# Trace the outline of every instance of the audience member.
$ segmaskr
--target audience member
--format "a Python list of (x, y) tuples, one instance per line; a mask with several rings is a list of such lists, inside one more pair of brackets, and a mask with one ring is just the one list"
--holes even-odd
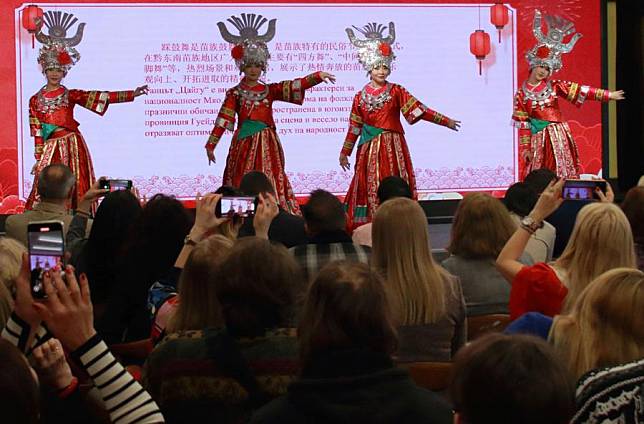
[(456, 415), (454, 424), (567, 424), (574, 411), (574, 386), (571, 378), (550, 347), (542, 340), (527, 336), (509, 336), (496, 333), (477, 339), (460, 351), (456, 358), (450, 393)]
[(21, 242), (24, 246), (28, 246), (27, 231), (28, 224), (32, 222), (56, 220), (63, 221), (65, 233), (73, 217), (68, 210), (71, 198), (75, 190), (75, 177), (70, 168), (62, 164), (53, 164), (44, 168), (38, 176), (38, 193), (40, 200), (32, 210), (19, 214), (9, 216), (6, 220), (5, 225), (6, 235)]
[(308, 235), (308, 243), (289, 249), (305, 272), (306, 281), (312, 281), (318, 272), (326, 263), (337, 260), (352, 260), (368, 264), (371, 248), (354, 244), (351, 238), (346, 231), (346, 216), (343, 204), (332, 194), (324, 190), (319, 189), (312, 192), (308, 202), (301, 207), (305, 222), (305, 228)]
[(611, 203), (612, 198), (604, 198), (602, 202), (595, 202), (584, 207), (577, 217), (572, 235), (561, 257), (551, 264), (541, 263), (531, 266), (526, 266), (517, 261), (531, 235), (543, 219), (562, 204), (561, 192), (564, 180), (555, 183), (551, 183), (543, 193), (532, 211), (506, 244), (497, 259), (497, 268), (512, 285), (509, 305), (511, 318), (514, 319), (527, 312), (538, 312), (550, 316), (567, 312), (583, 290), (592, 280), (604, 272), (617, 267), (635, 267), (635, 257), (632, 233), (627, 219), (619, 207)]
[(220, 308), (225, 328), (216, 325), (218, 311), (208, 310), (210, 318), (200, 323), (214, 326), (168, 334), (149, 356), (144, 368), (144, 382), (170, 422), (214, 422), (231, 423), (244, 422), (253, 411), (271, 399), (285, 393), (287, 386), (297, 373), (298, 367), (295, 329), (286, 327), (291, 319), (295, 287), (302, 285), (300, 272), (294, 260), (283, 246), (256, 237), (247, 237), (237, 241), (221, 265), (211, 262), (209, 273), (217, 272), (218, 276), (210, 279), (214, 284), (219, 305), (211, 304), (210, 308)]
[(601, 423), (620, 423), (635, 424), (644, 422), (644, 365), (644, 358), (625, 364), (597, 370), (588, 374), (580, 381), (576, 391), (576, 397), (577, 411), (571, 420), (571, 424)]
[(644, 186), (632, 187), (626, 194), (621, 206), (631, 226), (632, 231), (635, 244), (637, 260), (637, 265), (640, 270), (644, 271)]
[[(526, 183), (518, 182), (509, 187), (504, 198), (504, 203), (510, 213), (510, 216), (517, 226), (520, 224), (521, 219), (528, 215), (536, 203), (539, 195), (530, 187)], [(535, 231), (526, 245), (525, 252), (529, 254), (534, 262), (548, 262), (552, 260), (556, 236), (556, 228), (546, 221), (543, 221), (543, 226)]]
[(5, 325), (10, 316), (13, 309), (13, 301), (12, 294), (15, 289), (15, 280), (20, 271), (22, 258), (23, 253), (27, 253), (25, 247), (19, 242), (13, 239), (6, 237), (0, 237), (0, 328), (4, 328)]
[[(29, 263), (28, 254), (23, 254), (20, 273), (16, 279), (16, 297), (15, 308), (11, 318), (2, 332), (2, 338), (15, 346), (27, 356), (38, 368), (41, 384), (47, 385), (52, 394), (42, 399), (40, 406), (32, 394), (37, 383), (31, 370), (25, 369), (27, 362), (13, 351), (0, 361), (0, 374), (4, 374), (5, 368), (11, 368), (16, 378), (8, 392), (2, 389), (3, 402), (11, 398), (14, 389), (22, 389), (26, 392), (3, 412), (3, 419), (9, 414), (16, 414), (17, 422), (38, 422), (40, 414), (41, 422), (87, 423), (95, 421), (80, 402), (78, 380), (72, 376), (71, 371), (65, 360), (63, 347), (90, 378), (102, 400), (111, 422), (163, 423), (164, 419), (157, 406), (150, 396), (116, 360), (96, 332), (93, 325), (93, 315), (89, 285), (84, 273), (77, 282), (72, 266), (67, 266), (64, 271), (53, 269), (45, 273), (43, 286), (47, 296), (47, 302), (35, 302), (31, 295)], [(59, 340), (51, 339), (52, 335)]]
[(191, 226), (191, 219), (181, 202), (171, 197), (158, 194), (149, 199), (135, 223), (125, 244), (123, 256), (124, 260), (107, 304), (105, 312), (98, 322), (99, 333), (110, 343), (119, 343), (123, 341), (133, 341), (148, 338), (150, 334), (151, 321), (147, 308), (147, 297), (150, 286), (156, 281), (163, 280), (176, 287), (179, 272), (173, 266)]
[[(414, 199), (408, 183), (405, 180), (398, 176), (389, 176), (382, 180), (379, 185), (377, 193), (379, 205), (382, 205), (387, 200), (398, 197), (405, 197), (410, 199)], [(356, 228), (352, 235), (353, 242), (359, 245), (372, 246), (372, 223), (367, 223)]]
[(216, 293), (217, 284), (216, 280), (222, 277), (219, 268), (233, 244), (231, 240), (221, 235), (213, 235), (198, 243), (189, 255), (179, 279), (178, 296), (173, 303), (174, 309), (168, 318), (167, 329), (168, 333), (190, 330), (199, 330), (210, 327), (223, 327), (223, 319)]
[[(447, 249), (451, 256), (442, 262), (443, 266), (460, 281), (467, 308), (467, 316), (491, 314), (507, 314), (511, 287), (495, 267), (495, 259), (516, 228), (507, 210), (501, 201), (485, 193), (473, 193), (466, 196), (459, 202), (451, 229), (451, 240)], [(523, 263), (530, 266), (533, 262), (530, 256), (524, 253), (519, 260)]]
[(399, 333), (399, 348), (396, 355), (397, 360), (402, 362), (419, 361), (450, 361), (455, 353), (466, 341), (465, 303), (460, 285), (457, 279), (435, 262), (431, 253), (426, 217), (418, 202), (403, 197), (387, 201), (377, 209), (373, 223), (373, 244), (372, 263), (375, 269), (385, 277), (387, 292)]
[[(565, 200), (558, 209), (551, 213), (546, 219), (555, 228), (556, 236), (553, 251), (553, 258), (558, 258), (562, 253), (567, 244), (572, 233), (575, 220), (581, 208), (593, 201), (579, 200)], [(556, 175), (551, 169), (542, 168), (533, 171), (528, 174), (524, 180), (524, 183), (534, 190), (538, 197), (545, 190), (549, 183), (557, 179)]]
[[(269, 230), (269, 240), (279, 242), (288, 248), (307, 243), (307, 238), (304, 226), (304, 221), (301, 217), (290, 214), (279, 206), (279, 212), (270, 225)], [(276, 196), (274, 186), (265, 174), (259, 171), (250, 171), (243, 176), (240, 185), (239, 190), (246, 196), (251, 196), (255, 197), (262, 193)], [(255, 236), (255, 231), (253, 225), (254, 216), (245, 219), (243, 224), (239, 232), (239, 237)]]
[[(71, 254), (70, 263), (75, 266), (77, 274), (85, 273), (91, 285), (92, 301), (97, 320), (102, 316), (111, 291), (117, 279), (120, 267), (124, 260), (124, 244), (142, 210), (140, 203), (136, 196), (129, 190), (120, 190), (109, 193), (105, 190), (100, 190), (97, 181), (86, 193), (80, 201), (77, 212), (72, 221), (67, 236), (67, 249)], [(85, 231), (87, 218), (91, 206), (99, 196), (106, 194), (97, 209), (89, 237), (85, 239)]]
[(286, 395), (271, 402), (254, 415), (251, 423), (417, 423), (452, 423), (452, 412), (437, 395), (416, 386), (407, 373), (394, 365), (391, 356), (396, 349), (396, 332), (382, 278), (365, 264), (343, 261), (330, 263), (322, 269), (310, 287), (299, 326), (299, 342), (302, 371), (298, 380), (291, 384)]
[(550, 336), (564, 363), (577, 378), (596, 368), (610, 367), (644, 358), (644, 272), (635, 269), (625, 268), (616, 268), (602, 274), (589, 284), (576, 300), (569, 315), (555, 317)]

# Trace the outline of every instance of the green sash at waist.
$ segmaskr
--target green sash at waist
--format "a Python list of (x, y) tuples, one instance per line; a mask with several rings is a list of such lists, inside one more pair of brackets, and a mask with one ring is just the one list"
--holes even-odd
[(531, 134), (535, 134), (541, 131), (551, 123), (550, 121), (547, 121), (534, 118), (530, 118), (531, 130)]
[(45, 123), (41, 123), (41, 134), (44, 142), (45, 141), (46, 141), (55, 130), (59, 128), (57, 125)]
[(266, 123), (260, 121), (252, 120), (247, 119), (241, 123), (237, 136), (237, 139), (240, 140), (251, 136), (261, 131), (268, 126)]
[(363, 124), (361, 135), (358, 145), (359, 146), (368, 142), (379, 135), (386, 130), (366, 124)]

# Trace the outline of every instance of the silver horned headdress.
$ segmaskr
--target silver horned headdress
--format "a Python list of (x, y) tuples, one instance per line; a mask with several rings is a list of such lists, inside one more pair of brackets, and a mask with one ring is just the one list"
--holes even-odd
[[(582, 35), (576, 31), (573, 23), (559, 16), (546, 15), (545, 19), (547, 27), (547, 34), (544, 35), (541, 28), (542, 22), (542, 16), (540, 10), (535, 10), (535, 15), (533, 23), (533, 33), (537, 41), (536, 45), (526, 53), (526, 58), (531, 69), (537, 66), (545, 66), (549, 68), (553, 74), (562, 68), (562, 53), (569, 53)], [(570, 34), (574, 34), (568, 42), (564, 44), (563, 39)]]
[(66, 73), (77, 63), (80, 58), (80, 54), (74, 47), (78, 45), (82, 39), (85, 23), (79, 23), (74, 36), (67, 38), (67, 32), (78, 20), (73, 14), (56, 11), (48, 11), (43, 16), (44, 24), (48, 30), (48, 34), (42, 33), (42, 24), (35, 36), (42, 45), (39, 51), (38, 62), (41, 66), (43, 73), (49, 69), (61, 69)]
[(387, 27), (381, 24), (375, 23), (370, 23), (361, 28), (354, 26), (352, 27), (365, 36), (365, 39), (358, 39), (351, 28), (347, 28), (346, 31), (350, 41), (358, 50), (359, 61), (368, 72), (377, 67), (383, 65), (391, 69), (391, 63), (395, 58), (391, 46), (395, 40), (395, 27), (393, 22), (390, 22), (388, 26), (388, 34), (385, 38), (384, 32)]
[[(224, 40), (235, 45), (230, 53), (235, 60), (236, 64), (240, 71), (249, 65), (258, 65), (265, 71), (267, 63), (270, 56), (267, 43), (273, 39), (275, 34), (276, 19), (269, 20), (261, 15), (241, 13), (241, 18), (233, 16), (227, 19), (238, 31), (240, 35), (234, 35), (229, 32), (224, 22), (218, 22), (217, 25)], [(268, 28), (264, 35), (259, 35), (259, 30), (268, 20)]]

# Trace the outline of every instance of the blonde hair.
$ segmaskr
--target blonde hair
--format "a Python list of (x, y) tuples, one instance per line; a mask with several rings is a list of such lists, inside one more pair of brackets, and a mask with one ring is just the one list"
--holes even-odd
[(618, 365), (644, 357), (644, 292), (644, 273), (636, 269), (626, 268), (617, 268), (604, 273), (591, 282), (575, 302), (570, 315), (556, 317), (550, 335), (555, 347), (571, 371), (578, 378), (594, 368)]
[(26, 248), (18, 241), (7, 237), (0, 237), (0, 284), (1, 284), (11, 291), (13, 287), (15, 278), (17, 277), (20, 272), (22, 261), (22, 254), (27, 252)]
[(372, 261), (373, 266), (382, 273), (386, 281), (385, 289), (398, 325), (424, 324), (436, 322), (446, 314), (446, 298), (452, 288), (450, 283), (451, 275), (435, 262), (431, 253), (426, 216), (418, 203), (406, 198), (395, 198), (385, 202), (378, 208), (373, 221), (372, 234), (373, 238)]
[(633, 237), (629, 222), (622, 210), (614, 204), (597, 202), (583, 207), (577, 216), (571, 236), (560, 258), (554, 264), (564, 270), (567, 276), (566, 284), (568, 291), (562, 311), (568, 312), (580, 294), (593, 279), (608, 270), (620, 267), (636, 268), (636, 260)]
[(472, 193), (464, 197), (460, 202), (456, 211), (451, 229), (451, 237), (450, 244), (447, 249), (450, 253), (468, 259), (490, 258), (495, 259), (516, 229), (516, 225), (512, 219), (508, 211), (501, 201), (486, 193)]
[(220, 278), (219, 268), (233, 244), (231, 240), (221, 235), (213, 235), (197, 244), (189, 255), (179, 281), (179, 304), (167, 324), (167, 333), (185, 330), (197, 330), (209, 327), (223, 326), (223, 321), (221, 307), (216, 294), (217, 279)]

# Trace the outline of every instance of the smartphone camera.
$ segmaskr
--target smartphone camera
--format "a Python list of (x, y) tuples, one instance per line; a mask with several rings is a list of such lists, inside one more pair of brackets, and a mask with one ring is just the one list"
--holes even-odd
[(241, 197), (222, 197), (215, 209), (215, 215), (218, 217), (222, 217), (234, 218), (235, 216), (242, 217), (247, 217), (253, 215), (255, 211), (255, 205), (256, 201), (255, 197), (248, 197), (245, 196)]
[(109, 190), (110, 192), (122, 190), (132, 190), (132, 180), (118, 179), (100, 179), (99, 182), (99, 188)]
[(64, 247), (63, 222), (58, 221), (28, 223), (28, 245), (30, 268), (32, 297), (41, 299), (46, 297), (43, 284), (43, 277), (45, 272), (57, 266), (63, 269)]
[(600, 200), (596, 190), (598, 187), (605, 195), (607, 188), (605, 180), (566, 180), (563, 188), (562, 197), (567, 200), (574, 200), (587, 201)]

